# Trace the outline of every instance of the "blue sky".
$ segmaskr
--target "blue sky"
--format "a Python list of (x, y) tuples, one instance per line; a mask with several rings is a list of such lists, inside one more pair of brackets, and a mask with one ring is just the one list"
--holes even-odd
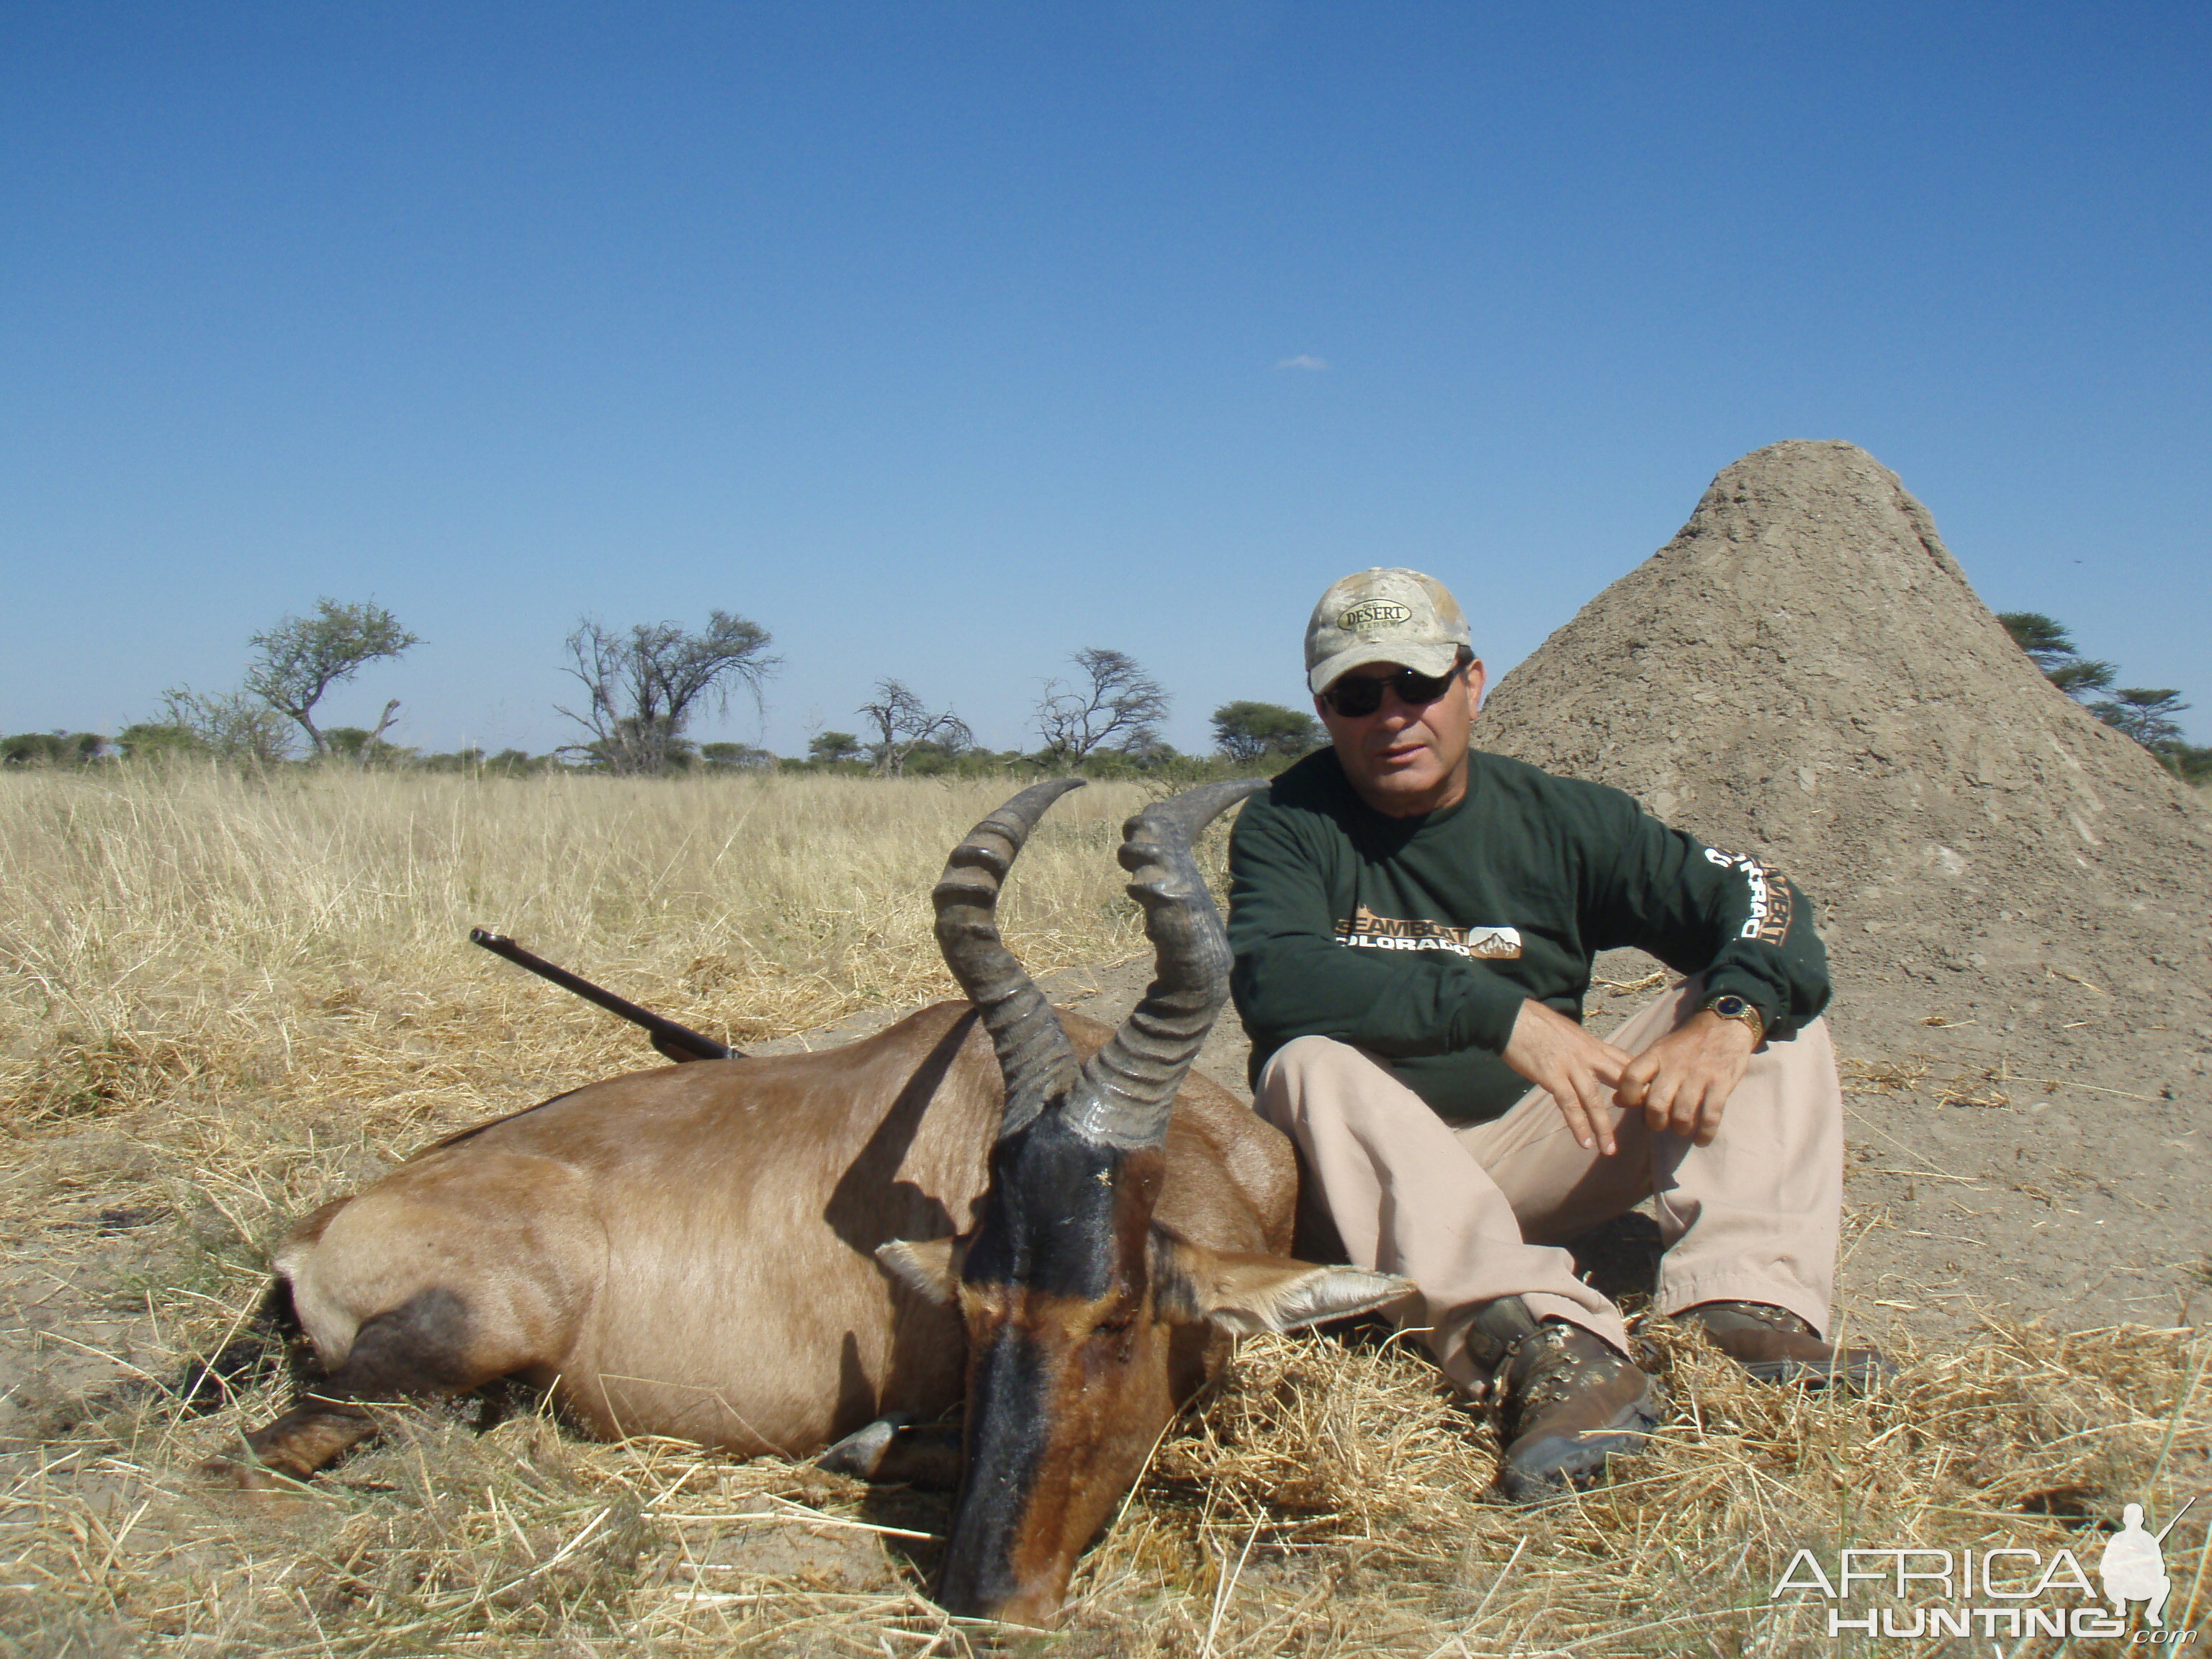
[(2133, 684), (2183, 687), (2196, 740), (2212, 737), (2212, 362), (2208, 362), (2212, 13), (2202, 7), (1280, 4), (588, 6), (11, 3), (0, 12), (0, 729), (117, 728), (173, 684), (234, 685), (252, 633), (328, 594), (388, 605), (426, 643), (332, 694), (325, 714), (365, 724), (396, 695), (403, 742), (544, 748), (562, 740), (561, 640), (584, 612), (617, 624), (734, 609), (769, 628), (785, 662), (760, 716), (744, 702), (700, 731), (796, 751), (890, 674), (1011, 746), (1043, 680), (1083, 645), (1132, 652), (1176, 693), (1172, 740), (1202, 748), (1208, 711), (1235, 696), (1297, 702), (1303, 618), (1330, 578), (1367, 563), (1414, 563), (1454, 586), (1496, 671), (1671, 536), (1716, 470), (1775, 439), (1844, 437), (1872, 449), (1923, 500), (1987, 601), (2054, 613)]

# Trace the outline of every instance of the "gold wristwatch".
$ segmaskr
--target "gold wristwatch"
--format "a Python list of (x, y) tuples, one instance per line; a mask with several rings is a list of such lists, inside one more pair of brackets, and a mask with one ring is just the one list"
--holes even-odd
[(1765, 1020), (1757, 1007), (1743, 997), (1732, 994), (1721, 994), (1708, 998), (1702, 1005), (1703, 1010), (1712, 1012), (1723, 1019), (1739, 1021), (1747, 1025), (1753, 1034), (1755, 1048), (1765, 1040)]

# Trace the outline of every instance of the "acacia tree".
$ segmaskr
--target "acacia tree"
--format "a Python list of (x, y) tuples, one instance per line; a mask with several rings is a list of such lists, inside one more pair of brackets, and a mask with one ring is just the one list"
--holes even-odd
[(932, 713), (909, 688), (894, 678), (878, 681), (873, 702), (863, 705), (856, 711), (867, 718), (878, 734), (872, 747), (878, 775), (893, 777), (901, 776), (907, 760), (922, 743), (935, 741), (952, 750), (962, 749), (972, 741), (972, 732), (951, 709)]
[(2179, 743), (2181, 727), (2172, 717), (2192, 706), (2179, 701), (2179, 688), (2127, 688), (2118, 690), (2114, 698), (2090, 705), (2091, 712), (2107, 724), (2156, 752)]
[(1127, 653), (1109, 648), (1086, 647), (1071, 655), (1081, 678), (1073, 684), (1048, 679), (1034, 713), (1048, 758), (1061, 763), (1074, 763), (1103, 747), (1146, 749), (1157, 742), (1158, 725), (1168, 714), (1171, 700), (1162, 686)]
[(2051, 684), (2077, 702), (2112, 689), (2118, 670), (2113, 663), (2081, 657), (2064, 625), (2043, 612), (2025, 611), (2000, 613), (1997, 619)]
[[(312, 719), (314, 707), (331, 685), (351, 678), (366, 664), (381, 659), (396, 659), (420, 641), (401, 627), (392, 612), (371, 602), (342, 605), (326, 597), (319, 599), (314, 614), (306, 617), (286, 616), (276, 627), (249, 640), (258, 653), (244, 675), (243, 689), (302, 727), (317, 758), (331, 753), (330, 741)], [(364, 752), (381, 738), (400, 705), (396, 698), (388, 702)]]
[(708, 769), (718, 770), (740, 770), (759, 772), (773, 770), (776, 764), (776, 757), (768, 750), (740, 743), (720, 741), (700, 744), (698, 758)]
[(695, 634), (672, 622), (635, 625), (623, 632), (585, 617), (564, 642), (572, 661), (562, 669), (586, 688), (588, 697), (582, 713), (556, 704), (556, 710), (592, 732), (592, 741), (579, 747), (611, 771), (622, 775), (659, 775), (683, 747), (683, 731), (704, 702), (726, 710), (732, 686), (743, 684), (757, 696), (780, 659), (766, 653), (771, 639), (766, 629), (739, 616), (716, 609), (705, 629)]
[(1211, 719), (1218, 749), (1232, 760), (1247, 763), (1267, 755), (1302, 756), (1323, 742), (1322, 730), (1313, 716), (1281, 705), (1246, 700), (1227, 703), (1214, 710)]

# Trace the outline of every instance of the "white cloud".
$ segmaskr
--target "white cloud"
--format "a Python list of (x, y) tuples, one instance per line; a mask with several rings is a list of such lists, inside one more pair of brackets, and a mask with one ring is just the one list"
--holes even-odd
[(1293, 369), (1316, 372), (1327, 371), (1330, 366), (1327, 360), (1311, 355), (1301, 354), (1279, 361), (1275, 366), (1277, 369)]

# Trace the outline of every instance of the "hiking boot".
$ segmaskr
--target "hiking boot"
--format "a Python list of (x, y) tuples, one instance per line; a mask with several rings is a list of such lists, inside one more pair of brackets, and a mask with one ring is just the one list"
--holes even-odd
[(1752, 1376), (1760, 1381), (1819, 1387), (1838, 1384), (1859, 1392), (1895, 1374), (1895, 1366), (1875, 1349), (1851, 1348), (1840, 1355), (1797, 1316), (1778, 1306), (1741, 1301), (1716, 1301), (1697, 1304), (1672, 1316), (1676, 1322), (1698, 1328), (1713, 1346), (1742, 1366)]
[(1501, 1407), (1501, 1437), (1505, 1443), (1498, 1479), (1512, 1501), (1528, 1502), (1593, 1483), (1603, 1471), (1607, 1457), (1637, 1451), (1659, 1419), (1651, 1380), (1626, 1356), (1582, 1328), (1558, 1319), (1536, 1320), (1520, 1297), (1508, 1297), (1484, 1305), (1468, 1329), (1467, 1352), (1490, 1376), (1488, 1397)]

